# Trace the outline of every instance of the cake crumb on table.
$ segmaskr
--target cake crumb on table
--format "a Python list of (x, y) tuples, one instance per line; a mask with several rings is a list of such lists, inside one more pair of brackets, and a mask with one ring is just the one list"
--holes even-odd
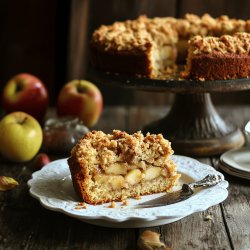
[(139, 195), (133, 198), (137, 199), (135, 200), (140, 200), (141, 198), (141, 196)]
[(77, 203), (76, 207), (74, 208), (78, 210), (79, 209), (86, 209), (87, 207), (86, 208), (86, 203), (84, 202), (81, 202)]
[(207, 214), (204, 218), (204, 221), (213, 221), (213, 218), (211, 214)]
[(108, 207), (109, 208), (115, 208), (116, 206), (116, 204), (113, 200)]

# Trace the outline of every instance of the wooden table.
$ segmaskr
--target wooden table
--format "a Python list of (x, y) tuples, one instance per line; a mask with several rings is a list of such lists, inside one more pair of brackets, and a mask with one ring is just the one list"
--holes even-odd
[[(27, 184), (32, 172), (32, 163), (20, 164), (14, 164), (1, 159), (0, 164), (0, 175), (11, 176), (18, 180), (21, 185), (10, 191), (0, 193), (0, 249), (36, 249), (95, 249), (99, 250), (106, 249), (113, 249), (117, 250), (124, 249), (132, 250), (137, 248), (136, 244), (138, 237), (145, 229), (120, 229), (106, 228), (90, 225), (56, 212), (49, 211), (41, 206), (38, 201), (30, 196)], [(223, 203), (210, 208), (204, 212), (196, 213), (174, 223), (149, 229), (161, 233), (161, 239), (165, 242), (167, 246), (175, 250), (186, 249), (237, 249), (245, 250), (250, 249), (250, 181), (244, 180), (224, 174), (230, 184), (229, 189), (229, 196)], [(166, 107), (106, 107), (96, 129), (100, 129), (106, 132), (111, 132), (113, 128), (134, 132), (146, 124), (165, 115), (166, 111)], [(218, 108), (219, 113), (225, 118), (236, 123), (242, 128), (250, 118), (250, 106), (225, 106)], [(217, 168), (218, 162), (218, 157), (212, 157), (210, 158), (199, 158), (198, 160), (211, 165)], [(211, 216), (212, 220), (206, 220), (207, 215)], [(58, 156), (51, 156), (53, 160), (59, 158)]]

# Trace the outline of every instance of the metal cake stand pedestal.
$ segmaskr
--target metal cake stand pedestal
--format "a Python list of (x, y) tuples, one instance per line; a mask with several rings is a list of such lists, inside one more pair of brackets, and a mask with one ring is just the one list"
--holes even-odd
[(250, 89), (250, 79), (223, 80), (207, 81), (176, 80), (164, 80), (140, 78), (120, 75), (110, 74), (92, 69), (90, 76), (91, 80), (96, 83), (119, 87), (148, 91), (161, 92), (168, 92), (175, 93), (174, 101), (168, 114), (163, 118), (148, 125), (143, 128), (143, 132), (157, 133), (161, 133), (172, 142), (175, 153), (180, 154), (198, 156), (208, 156), (217, 155), (234, 148), (244, 145), (244, 137), (239, 128), (228, 122), (224, 121), (217, 112), (211, 100), (210, 93), (217, 92), (226, 92), (241, 91)]

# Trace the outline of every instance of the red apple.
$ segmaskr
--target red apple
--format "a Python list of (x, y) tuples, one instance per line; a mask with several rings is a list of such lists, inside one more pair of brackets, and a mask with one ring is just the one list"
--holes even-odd
[(83, 121), (85, 125), (89, 127), (94, 126), (97, 122), (99, 118), (102, 111), (103, 104), (103, 100), (102, 95), (99, 89), (92, 83), (85, 80), (73, 80), (64, 86), (61, 90), (58, 97), (57, 104), (57, 114), (60, 116), (72, 116), (77, 117)]
[(32, 75), (26, 73), (22, 73), (17, 75), (10, 79), (4, 88), (3, 93), (2, 102), (3, 100), (3, 106), (4, 110), (8, 113), (15, 111), (21, 111), (25, 112), (29, 114), (35, 118), (41, 123), (43, 119), (47, 110), (49, 101), (48, 97), (48, 93), (46, 88), (44, 84), (36, 77)]
[(51, 161), (48, 155), (44, 153), (40, 153), (35, 157), (34, 162), (34, 166), (35, 170), (39, 170), (49, 163), (51, 162)]

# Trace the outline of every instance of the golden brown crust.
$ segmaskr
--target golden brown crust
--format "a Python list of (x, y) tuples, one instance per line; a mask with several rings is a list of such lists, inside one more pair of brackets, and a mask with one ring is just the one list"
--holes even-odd
[(228, 54), (224, 54), (223, 57), (219, 54), (214, 53), (212, 54), (195, 55), (191, 60), (190, 64), (190, 68), (188, 72), (186, 72), (188, 78), (194, 79), (202, 81), (207, 80), (217, 80), (219, 79), (224, 80), (228, 79), (247, 78), (250, 76), (250, 55), (242, 55)]
[(81, 197), (84, 201), (88, 202), (90, 201), (88, 196), (87, 193), (83, 192), (84, 189), (85, 191), (86, 183), (86, 182), (81, 180), (86, 180), (85, 178), (87, 175), (87, 173), (84, 163), (80, 164), (75, 158), (72, 157), (68, 159), (68, 164), (70, 169), (71, 175), (71, 176), (75, 176), (72, 179), (73, 186), (78, 196)]
[[(123, 131), (114, 130), (112, 134), (106, 134), (101, 131), (94, 131), (90, 132), (83, 137), (72, 150), (71, 155), (68, 161), (74, 188), (79, 196), (85, 201), (92, 204), (99, 204), (112, 201), (123, 201), (125, 196), (130, 197), (137, 197), (141, 195), (150, 194), (170, 190), (176, 183), (180, 175), (176, 173), (176, 166), (173, 161), (168, 158), (173, 152), (170, 142), (164, 139), (161, 134), (155, 135), (148, 134), (145, 136), (140, 132), (130, 135)], [(158, 180), (153, 187), (148, 188), (152, 183), (152, 181), (147, 180), (148, 176), (147, 167), (154, 170), (160, 171), (158, 177), (152, 177)], [(133, 183), (127, 179), (131, 177), (131, 172), (135, 172), (135, 169), (140, 169), (140, 181)], [(125, 171), (119, 174), (115, 173), (111, 173), (106, 170), (116, 164), (121, 165)], [(120, 185), (121, 180), (123, 184), (117, 189), (116, 185)], [(144, 183), (141, 178), (145, 178), (146, 186)], [(118, 180), (118, 184), (112, 183)]]
[(150, 56), (149, 56), (151, 49), (151, 43), (145, 44), (146, 50), (136, 50), (136, 48), (132, 54), (130, 51), (121, 51), (117, 52), (112, 50), (108, 51), (105, 51), (101, 48), (92, 43), (91, 42), (90, 49), (90, 60), (92, 64), (95, 68), (104, 70), (107, 72), (119, 73), (124, 74), (135, 75), (139, 75), (147, 77), (152, 77), (152, 66), (150, 60), (149, 61)]

